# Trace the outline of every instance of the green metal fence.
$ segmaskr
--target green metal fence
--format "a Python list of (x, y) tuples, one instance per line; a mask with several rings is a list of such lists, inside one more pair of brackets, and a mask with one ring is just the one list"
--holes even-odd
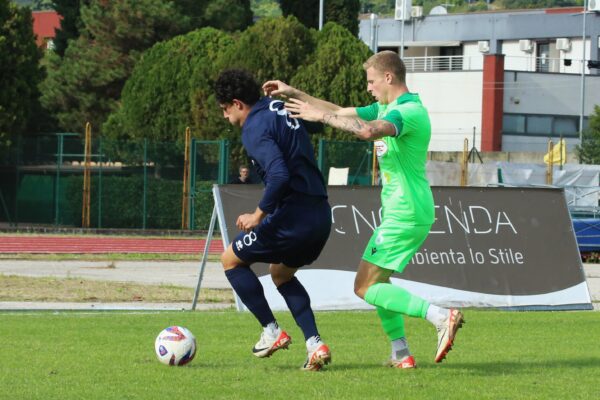
[[(182, 224), (182, 205), (185, 144), (178, 142), (156, 142), (145, 140), (123, 142), (97, 138), (92, 141), (90, 228), (125, 229), (154, 229), (167, 230), (180, 229)], [(61, 133), (55, 135), (20, 138), (11, 147), (0, 150), (0, 224), (16, 227), (33, 226), (81, 227), (84, 161), (84, 140), (79, 134)], [(210, 189), (214, 183), (227, 183), (237, 176), (237, 168), (244, 158), (238, 144), (224, 140), (204, 141), (192, 139), (190, 146), (189, 214), (188, 225), (191, 230), (207, 230), (214, 203)], [(350, 167), (349, 184), (369, 185), (371, 181), (371, 144), (360, 142), (329, 142), (321, 139), (318, 146), (318, 163), (326, 178), (329, 167)]]
[(372, 173), (373, 144), (369, 142), (328, 141), (320, 139), (318, 149), (318, 165), (327, 180), (329, 167), (342, 168), (349, 168), (348, 181), (348, 185), (371, 185)]

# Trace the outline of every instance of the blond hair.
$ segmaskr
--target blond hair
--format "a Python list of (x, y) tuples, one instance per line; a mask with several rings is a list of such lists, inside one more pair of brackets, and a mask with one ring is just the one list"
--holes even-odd
[(372, 56), (362, 65), (365, 70), (372, 67), (376, 70), (383, 73), (388, 72), (392, 73), (401, 83), (405, 83), (406, 73), (406, 69), (404, 64), (397, 53), (387, 50), (376, 53)]

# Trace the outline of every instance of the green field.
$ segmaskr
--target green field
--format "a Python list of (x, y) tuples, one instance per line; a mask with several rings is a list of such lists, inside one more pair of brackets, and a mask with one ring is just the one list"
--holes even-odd
[[(334, 362), (325, 370), (316, 374), (298, 370), (306, 357), (303, 337), (288, 313), (277, 313), (279, 321), (295, 340), (288, 351), (280, 351), (269, 359), (257, 359), (251, 355), (251, 348), (259, 336), (260, 328), (250, 314), (232, 311), (136, 313), (114, 312), (50, 312), (0, 313), (0, 399), (217, 399), (440, 399), (600, 399), (600, 312), (488, 312), (467, 310), (467, 325), (459, 332), (454, 349), (442, 364), (433, 364), (436, 341), (434, 328), (423, 320), (407, 319), (408, 339), (419, 366), (416, 370), (395, 370), (381, 366), (390, 350), (374, 312), (317, 312), (321, 333), (332, 349)], [(199, 349), (195, 360), (185, 367), (168, 367), (155, 360), (153, 342), (160, 329), (175, 324), (187, 327), (197, 336)]]

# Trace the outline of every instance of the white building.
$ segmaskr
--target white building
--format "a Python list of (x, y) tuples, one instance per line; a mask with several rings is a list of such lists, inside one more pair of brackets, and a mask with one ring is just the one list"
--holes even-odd
[[(406, 12), (407, 19), (401, 20), (401, 14), (389, 19), (365, 18), (360, 21), (360, 38), (373, 49), (401, 52), (407, 67), (407, 83), (410, 90), (419, 93), (431, 116), (433, 133), (430, 151), (455, 151), (462, 150), (465, 137), (471, 142), (475, 131), (475, 145), (482, 151), (546, 151), (548, 138), (566, 137), (570, 150), (580, 141), (580, 123), (587, 127), (587, 116), (594, 112), (594, 105), (600, 105), (600, 68), (598, 64), (600, 41), (600, 1), (592, 3), (599, 10), (583, 13), (583, 7), (536, 10), (520, 10), (423, 16), (419, 7), (412, 7), (412, 13)], [(585, 14), (585, 41), (583, 36)]]

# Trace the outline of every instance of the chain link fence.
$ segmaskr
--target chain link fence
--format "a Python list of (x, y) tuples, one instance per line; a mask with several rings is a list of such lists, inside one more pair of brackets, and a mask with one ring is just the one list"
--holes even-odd
[[(222, 184), (230, 182), (237, 176), (240, 159), (239, 143), (231, 143), (226, 140), (203, 141), (192, 139), (189, 148), (188, 212), (184, 213), (184, 184), (185, 144), (181, 142), (154, 142), (149, 140), (119, 141), (97, 138), (92, 140), (90, 163), (90, 228), (103, 229), (177, 230), (184, 226), (182, 219), (187, 221), (186, 227), (191, 230), (207, 230), (213, 207), (211, 187), (216, 183)], [(78, 133), (60, 133), (54, 135), (19, 138), (12, 146), (0, 150), (0, 224), (13, 227), (39, 226), (61, 228), (78, 228), (82, 226), (84, 158), (85, 141)], [(348, 185), (371, 185), (372, 144), (364, 142), (340, 142), (320, 140), (316, 150), (319, 167), (327, 180), (330, 167), (349, 167)], [(253, 175), (253, 182), (259, 182), (258, 176)]]

